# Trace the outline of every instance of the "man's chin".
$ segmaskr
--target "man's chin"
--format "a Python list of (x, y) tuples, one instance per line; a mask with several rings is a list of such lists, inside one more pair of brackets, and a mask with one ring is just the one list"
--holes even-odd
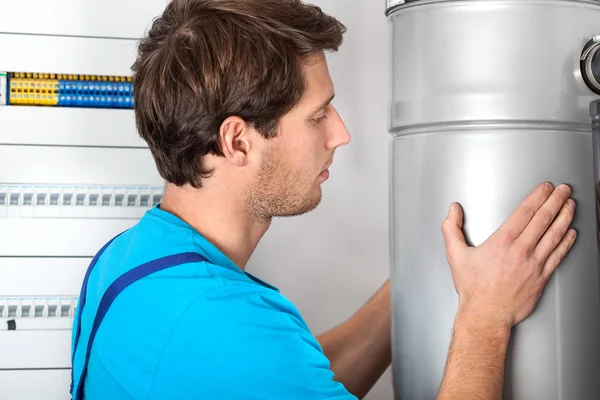
[(298, 206), (285, 211), (277, 214), (279, 215), (274, 215), (274, 217), (293, 217), (303, 215), (308, 213), (316, 209), (320, 204), (322, 199), (322, 195), (320, 187), (318, 189), (318, 193), (312, 195), (312, 197), (306, 197), (303, 203), (298, 205)]

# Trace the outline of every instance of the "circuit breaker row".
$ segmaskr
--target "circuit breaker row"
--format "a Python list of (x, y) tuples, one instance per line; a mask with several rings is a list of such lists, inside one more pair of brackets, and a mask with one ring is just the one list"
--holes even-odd
[(67, 297), (63, 298), (51, 297), (41, 298), (0, 298), (0, 322), (3, 318), (6, 323), (0, 323), (0, 331), (4, 330), (11, 331), (31, 331), (60, 330), (67, 331), (71, 329), (73, 319), (75, 315), (77, 301), (77, 297)]
[(75, 186), (13, 185), (0, 185), (0, 217), (25, 218), (39, 217), (44, 218), (140, 218), (147, 209), (160, 203), (162, 199), (162, 188), (149, 186), (114, 186)]
[(119, 186), (114, 187), (108, 186), (66, 186), (58, 185), (54, 186), (36, 185), (0, 185), (0, 205), (17, 206), (49, 206), (109, 206), (148, 207), (159, 203), (162, 199), (161, 188), (148, 186), (131, 186), (127, 187)]
[(20, 297), (12, 297), (10, 298), (0, 298), (0, 318), (48, 318), (73, 317), (77, 301), (77, 297), (66, 297), (62, 298), (54, 297), (42, 297), (36, 298)]

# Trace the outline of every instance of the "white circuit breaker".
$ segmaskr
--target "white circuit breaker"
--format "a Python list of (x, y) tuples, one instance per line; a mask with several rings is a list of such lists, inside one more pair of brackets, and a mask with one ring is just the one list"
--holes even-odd
[(147, 146), (138, 136), (135, 127), (130, 67), (134, 60), (138, 41), (151, 22), (164, 8), (166, 0), (96, 0), (84, 2), (73, 0), (38, 0), (22, 2), (0, 0), (0, 151), (0, 399), (68, 399), (70, 374), (71, 328), (83, 276), (91, 259), (105, 242), (137, 222), (148, 209), (161, 201), (164, 186)]

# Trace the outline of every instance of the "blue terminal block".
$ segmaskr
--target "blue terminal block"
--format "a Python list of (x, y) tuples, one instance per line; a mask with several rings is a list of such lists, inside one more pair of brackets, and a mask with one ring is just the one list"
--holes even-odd
[(81, 81), (76, 80), (59, 80), (58, 89), (58, 93), (59, 97), (58, 106), (71, 107), (115, 108), (127, 108), (132, 109), (134, 104), (133, 97), (133, 88), (130, 82)]

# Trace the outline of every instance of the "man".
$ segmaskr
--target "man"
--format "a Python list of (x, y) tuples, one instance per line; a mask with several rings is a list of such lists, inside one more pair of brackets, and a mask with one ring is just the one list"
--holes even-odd
[[(390, 364), (390, 285), (387, 281), (371, 300), (348, 321), (315, 339), (297, 309), (275, 288), (244, 271), (247, 262), (273, 217), (300, 215), (315, 209), (321, 200), (321, 185), (328, 179), (335, 149), (348, 143), (350, 136), (332, 103), (334, 91), (324, 54), (339, 49), (345, 29), (337, 20), (298, 0), (173, 0), (142, 41), (134, 68), (135, 115), (139, 133), (148, 143), (161, 176), (167, 181), (163, 202), (149, 211), (136, 225), (107, 244), (94, 259), (84, 283), (73, 332), (73, 395), (78, 399), (214, 399), (352, 399), (364, 396)], [(545, 184), (536, 189), (497, 232), (479, 248), (468, 248), (461, 233), (462, 213), (455, 204), (442, 227), (460, 303), (453, 342), (439, 399), (498, 398), (502, 386), (503, 362), (511, 327), (530, 314), (545, 284), (574, 241), (574, 235), (567, 234), (574, 210), (568, 187)]]

